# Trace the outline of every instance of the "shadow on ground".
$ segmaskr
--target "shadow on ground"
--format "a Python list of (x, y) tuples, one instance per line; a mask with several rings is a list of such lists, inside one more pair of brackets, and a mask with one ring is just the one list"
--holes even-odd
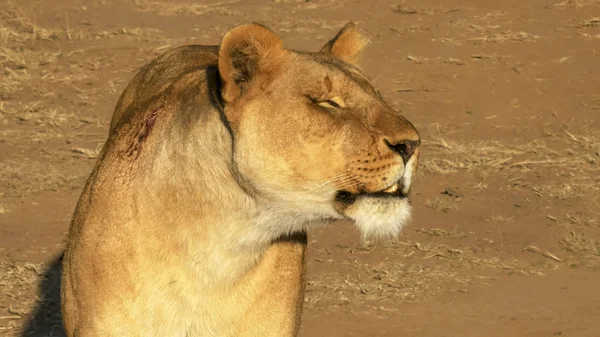
[(64, 337), (66, 336), (62, 323), (62, 318), (60, 304), (60, 278), (62, 267), (62, 252), (61, 255), (53, 260), (43, 277), (38, 293), (39, 299), (38, 304), (33, 313), (31, 319), (24, 328), (21, 336), (52, 337)]

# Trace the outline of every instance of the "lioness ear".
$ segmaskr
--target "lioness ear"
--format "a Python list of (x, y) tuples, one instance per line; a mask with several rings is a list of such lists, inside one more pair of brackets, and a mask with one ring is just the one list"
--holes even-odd
[(338, 34), (321, 49), (321, 53), (328, 53), (345, 62), (354, 64), (358, 62), (361, 52), (368, 43), (368, 39), (360, 33), (353, 22), (350, 22), (343, 27)]
[(221, 95), (225, 102), (232, 102), (245, 92), (256, 79), (260, 78), (266, 81), (277, 69), (284, 53), (283, 44), (280, 38), (270, 30), (262, 25), (253, 23), (238, 26), (230, 30), (223, 38), (220, 47), (218, 59), (218, 67), (223, 86)]

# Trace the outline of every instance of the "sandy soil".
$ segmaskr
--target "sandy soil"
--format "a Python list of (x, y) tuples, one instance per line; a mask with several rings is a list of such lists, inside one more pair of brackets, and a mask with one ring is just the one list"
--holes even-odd
[(383, 245), (361, 245), (357, 232), (349, 223), (339, 223), (311, 233), (308, 292), (301, 336), (600, 336), (600, 1), (588, 0), (521, 1), (457, 0), (354, 1), (328, 0), (223, 1), (218, 3), (156, 0), (121, 1), (117, 0), (61, 1), (5, 0), (0, 3), (0, 336), (62, 336), (56, 299), (58, 282), (53, 264), (62, 251), (71, 214), (85, 180), (104, 141), (117, 97), (140, 66), (169, 48), (186, 44), (218, 44), (221, 36), (235, 24), (259, 20), (280, 34), (288, 47), (316, 51), (349, 20), (356, 21), (372, 40), (363, 60), (364, 68), (387, 98), (417, 126), (423, 136), (422, 164), (413, 199), (416, 210), (414, 220), (398, 241)]

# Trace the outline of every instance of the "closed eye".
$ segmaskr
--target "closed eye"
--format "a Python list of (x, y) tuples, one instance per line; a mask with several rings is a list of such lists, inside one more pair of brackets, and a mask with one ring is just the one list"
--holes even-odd
[(341, 107), (336, 103), (334, 101), (328, 100), (326, 101), (318, 102), (317, 104), (322, 107), (329, 108), (333, 108), (337, 109)]
[(335, 108), (333, 109), (345, 108), (345, 106), (344, 102), (342, 98), (338, 96), (336, 96), (324, 101), (316, 102), (318, 105), (327, 108)]

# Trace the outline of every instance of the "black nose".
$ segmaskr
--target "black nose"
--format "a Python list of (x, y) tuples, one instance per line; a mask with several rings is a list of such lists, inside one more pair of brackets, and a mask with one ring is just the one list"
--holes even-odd
[(420, 144), (422, 140), (410, 140), (406, 139), (402, 140), (393, 143), (386, 139), (386, 144), (394, 151), (398, 153), (403, 159), (405, 165), (416, 149)]

